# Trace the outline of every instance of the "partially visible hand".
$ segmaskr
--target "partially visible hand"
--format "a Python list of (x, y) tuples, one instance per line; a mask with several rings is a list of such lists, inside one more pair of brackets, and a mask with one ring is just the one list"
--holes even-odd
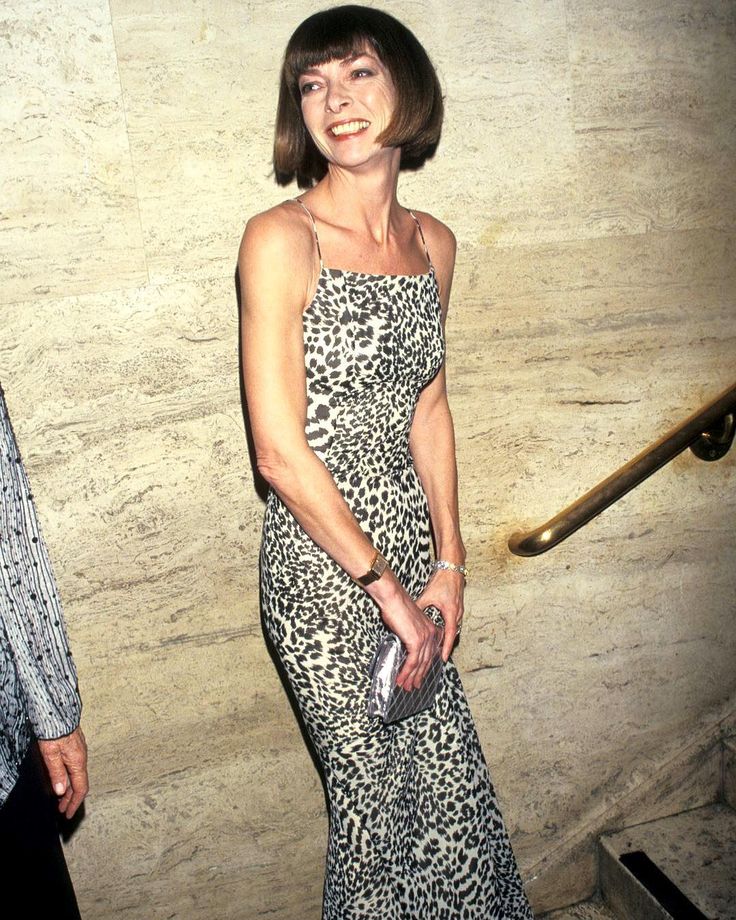
[(54, 791), (59, 798), (59, 811), (69, 818), (73, 816), (84, 799), (89, 789), (87, 766), (87, 746), (83, 731), (79, 727), (70, 734), (53, 740), (38, 740), (39, 748), (48, 772)]
[(432, 662), (441, 639), (442, 632), (409, 596), (405, 595), (398, 602), (381, 609), (382, 617), (388, 628), (400, 638), (407, 652), (407, 657), (396, 679), (396, 684), (407, 691), (420, 687)]
[(465, 577), (460, 573), (444, 569), (435, 571), (421, 595), (417, 600), (417, 605), (423, 609), (429, 606), (433, 606), (439, 609), (443, 619), (445, 628), (442, 649), (442, 656), (445, 663), (449, 658), (461, 627), (464, 613), (464, 605), (463, 596), (465, 584)]

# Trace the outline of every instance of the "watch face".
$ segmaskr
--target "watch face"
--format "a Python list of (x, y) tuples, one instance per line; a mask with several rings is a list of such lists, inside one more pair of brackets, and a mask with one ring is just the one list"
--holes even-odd
[(358, 583), (365, 587), (380, 578), (388, 566), (387, 560), (379, 553), (377, 553), (369, 571), (365, 575), (361, 576), (356, 579)]
[(379, 554), (373, 564), (371, 571), (375, 576), (377, 578), (381, 576), (387, 567), (387, 561), (383, 556)]

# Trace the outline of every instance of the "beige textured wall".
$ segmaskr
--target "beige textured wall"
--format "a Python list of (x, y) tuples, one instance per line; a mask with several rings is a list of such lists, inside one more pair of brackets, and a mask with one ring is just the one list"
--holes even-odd
[[(735, 6), (727, 0), (493, 0), (386, 0), (429, 46), (447, 91), (447, 124), (440, 152), (421, 174), (404, 177), (402, 199), (450, 222), (461, 248), (449, 334), (449, 370), (458, 437), (462, 509), (472, 571), (467, 627), (457, 656), (521, 866), (539, 907), (584, 896), (595, 878), (585, 830), (624, 812), (637, 796), (641, 809), (661, 807), (656, 777), (731, 721), (735, 691), (736, 454), (709, 466), (686, 454), (557, 550), (531, 561), (510, 556), (504, 541), (517, 526), (543, 521), (736, 378), (734, 304)], [(85, 917), (316, 920), (326, 827), (321, 786), (264, 645), (258, 618), (257, 553), (262, 505), (253, 488), (239, 403), (234, 263), (244, 220), (286, 196), (268, 177), (278, 58), (291, 29), (316, 6), (303, 0), (27, 0), (5, 1), (1, 19), (0, 169), (3, 173), (0, 370), (58, 571), (85, 700), (94, 792), (68, 851)], [(687, 786), (679, 783), (666, 804), (691, 804), (704, 795), (702, 771)]]

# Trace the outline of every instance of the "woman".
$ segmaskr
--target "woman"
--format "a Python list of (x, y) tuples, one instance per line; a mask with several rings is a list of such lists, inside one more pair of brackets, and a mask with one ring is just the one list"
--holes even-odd
[[(310, 16), (288, 43), (282, 71), (274, 160), (277, 179), (285, 184), (296, 177), (306, 193), (249, 220), (241, 245), (239, 267), (243, 298), (243, 371), (258, 468), (269, 483), (261, 556), (262, 603), (266, 628), (284, 667), (326, 776), (330, 821), (323, 913), (325, 920), (381, 920), (532, 917), (459, 679), (449, 656), (462, 622), (465, 551), (459, 529), (454, 438), (445, 385), (443, 332), (454, 265), (455, 242), (450, 230), (429, 215), (407, 210), (396, 199), (401, 162), (421, 160), (438, 142), (442, 117), (441, 95), (434, 69), (414, 36), (391, 16), (365, 7), (344, 6)], [(439, 641), (447, 668), (433, 708), (389, 726), (366, 712), (372, 654), (387, 628), (400, 636), (409, 654), (396, 682), (406, 689), (420, 687)], [(442, 612), (444, 634), (423, 611), (431, 604)]]

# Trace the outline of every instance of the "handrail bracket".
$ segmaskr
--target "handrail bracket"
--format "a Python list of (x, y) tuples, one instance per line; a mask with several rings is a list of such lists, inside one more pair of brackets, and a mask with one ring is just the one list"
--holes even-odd
[(733, 413), (727, 413), (714, 425), (702, 433), (698, 439), (691, 445), (690, 449), (695, 456), (704, 461), (715, 461), (725, 456), (732, 445), (736, 432), (735, 417)]

